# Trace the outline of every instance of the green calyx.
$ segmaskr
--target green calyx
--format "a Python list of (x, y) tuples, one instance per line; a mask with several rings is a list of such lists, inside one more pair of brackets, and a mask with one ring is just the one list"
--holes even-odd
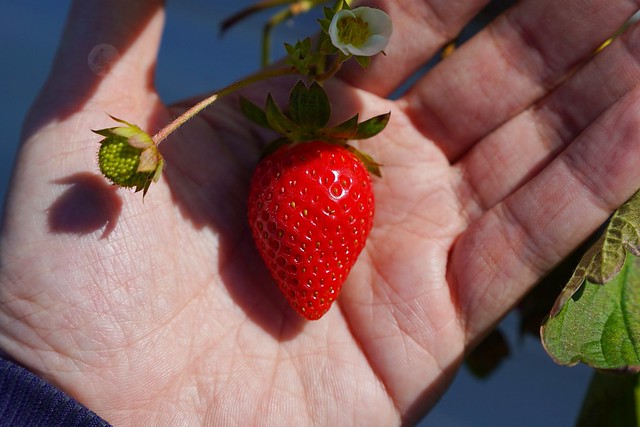
[(377, 176), (381, 176), (380, 165), (369, 156), (346, 144), (350, 140), (359, 140), (371, 138), (383, 130), (389, 121), (390, 113), (379, 115), (359, 123), (357, 114), (336, 126), (327, 127), (331, 114), (331, 109), (328, 97), (320, 85), (315, 81), (308, 87), (300, 80), (290, 92), (288, 113), (283, 112), (269, 93), (265, 107), (261, 108), (244, 98), (241, 98), (241, 108), (245, 116), (260, 126), (276, 131), (283, 136), (267, 146), (264, 155), (269, 154), (286, 144), (297, 143), (320, 140), (345, 147), (359, 158), (371, 173)]
[(125, 125), (93, 131), (105, 138), (100, 141), (101, 146), (98, 152), (98, 162), (102, 174), (114, 184), (127, 188), (134, 188), (136, 192), (142, 190), (145, 196), (151, 183), (159, 180), (163, 167), (163, 159), (151, 137), (137, 126), (120, 119), (111, 116), (114, 120)]

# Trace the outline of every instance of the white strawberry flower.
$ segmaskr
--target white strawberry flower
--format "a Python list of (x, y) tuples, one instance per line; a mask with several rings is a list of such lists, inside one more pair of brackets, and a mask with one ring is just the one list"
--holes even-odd
[(389, 16), (381, 10), (368, 7), (358, 7), (351, 10), (343, 9), (337, 12), (333, 17), (329, 27), (329, 34), (332, 44), (346, 55), (365, 56), (372, 56), (383, 51), (387, 45), (392, 32), (392, 25)]

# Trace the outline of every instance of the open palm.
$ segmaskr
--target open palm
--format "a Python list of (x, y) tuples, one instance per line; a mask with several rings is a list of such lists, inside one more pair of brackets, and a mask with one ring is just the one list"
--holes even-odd
[[(0, 249), (0, 349), (55, 384), (111, 422), (120, 425), (162, 424), (375, 425), (409, 424), (432, 406), (452, 378), (466, 350), (485, 334), (548, 270), (581, 242), (640, 185), (640, 110), (638, 29), (633, 29), (595, 57), (591, 53), (639, 7), (635, 1), (522, 1), (393, 101), (385, 99), (488, 2), (475, 0), (459, 5), (415, 0), (377, 2), (392, 18), (396, 30), (385, 56), (376, 60), (368, 72), (349, 68), (327, 86), (338, 116), (360, 112), (363, 119), (391, 110), (393, 118), (385, 131), (367, 143), (366, 151), (384, 165), (382, 179), (375, 179), (376, 213), (372, 233), (335, 306), (319, 322), (304, 322), (287, 305), (270, 278), (251, 241), (245, 213), (249, 179), (266, 136), (239, 115), (236, 97), (224, 98), (161, 144), (167, 164), (162, 180), (145, 197), (109, 186), (96, 171), (97, 136), (89, 131), (110, 126), (106, 112), (154, 131), (185, 106), (164, 107), (152, 86), (152, 72), (163, 20), (162, 6), (151, 2), (111, 2), (109, 6), (76, 2), (52, 75), (29, 117), (7, 207)], [(114, 45), (121, 55), (107, 73), (91, 73), (86, 64), (87, 53), (100, 42)], [(284, 78), (250, 88), (243, 94), (263, 103), (267, 90), (284, 97), (293, 80)]]

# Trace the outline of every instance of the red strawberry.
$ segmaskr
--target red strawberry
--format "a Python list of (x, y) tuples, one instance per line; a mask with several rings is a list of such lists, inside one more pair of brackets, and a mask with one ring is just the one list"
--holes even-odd
[(374, 210), (373, 194), (370, 177), (366, 167), (354, 154), (342, 146), (320, 141), (315, 141), (283, 146), (261, 161), (253, 175), (248, 202), (249, 222), (256, 245), (269, 270), (292, 307), (309, 320), (318, 319), (325, 314), (337, 297), (348, 274), (364, 246), (372, 225)]
[(248, 204), (249, 222), (256, 245), (269, 270), (292, 307), (307, 319), (314, 320), (325, 314), (337, 297), (352, 267), (363, 248), (372, 226), (374, 206), (370, 173), (380, 176), (379, 165), (371, 157), (346, 144), (349, 139), (363, 140), (374, 136), (384, 129), (389, 119), (389, 112), (359, 123), (358, 114), (332, 128), (327, 126), (332, 111), (327, 95), (318, 83), (314, 81), (308, 88), (301, 80), (292, 89), (289, 98), (289, 109), (287, 113), (282, 112), (272, 96), (268, 95), (264, 110), (244, 98), (240, 100), (243, 113), (257, 124), (284, 135), (267, 146), (264, 155), (255, 172), (251, 183)]

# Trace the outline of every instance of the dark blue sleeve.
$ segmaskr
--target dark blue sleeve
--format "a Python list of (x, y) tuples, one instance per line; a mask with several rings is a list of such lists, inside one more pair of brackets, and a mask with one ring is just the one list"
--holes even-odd
[(57, 426), (72, 427), (97, 427), (110, 426), (107, 422), (63, 392), (43, 380), (26, 369), (0, 356), (0, 426), (19, 427), (23, 426), (36, 427), (53, 427)]

